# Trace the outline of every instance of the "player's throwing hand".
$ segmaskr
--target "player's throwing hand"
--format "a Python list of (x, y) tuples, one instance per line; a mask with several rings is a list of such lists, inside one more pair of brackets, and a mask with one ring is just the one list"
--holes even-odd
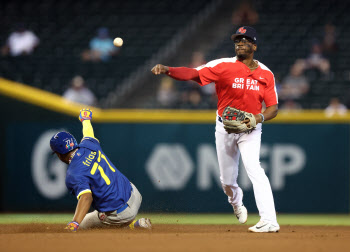
[(91, 120), (92, 118), (92, 110), (85, 108), (81, 110), (80, 109), (79, 119), (82, 123), (85, 120)]
[(169, 68), (168, 67), (161, 64), (158, 64), (156, 65), (151, 69), (152, 73), (156, 75), (163, 74), (167, 73), (169, 70)]

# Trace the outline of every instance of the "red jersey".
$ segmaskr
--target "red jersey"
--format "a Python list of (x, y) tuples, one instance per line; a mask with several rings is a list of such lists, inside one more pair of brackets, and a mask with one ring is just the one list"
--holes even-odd
[(263, 64), (257, 61), (259, 67), (253, 72), (242, 62), (238, 61), (236, 57), (232, 58), (224, 58), (211, 61), (204, 65), (196, 68), (199, 74), (200, 80), (199, 84), (203, 86), (213, 82), (215, 83), (216, 92), (218, 97), (218, 114), (221, 116), (225, 107), (229, 106), (255, 114), (261, 113), (262, 103), (264, 100), (267, 107), (278, 104), (278, 98), (275, 85), (275, 81), (273, 73)]

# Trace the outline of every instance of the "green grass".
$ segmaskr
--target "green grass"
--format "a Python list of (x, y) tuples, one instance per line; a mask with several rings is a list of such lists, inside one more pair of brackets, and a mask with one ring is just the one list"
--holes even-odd
[[(147, 217), (152, 219), (152, 223), (157, 224), (231, 224), (238, 224), (238, 221), (234, 218), (233, 214), (161, 214), (163, 213), (149, 214), (143, 213), (138, 215), (138, 218), (143, 217)], [(312, 214), (278, 214), (278, 220), (280, 225), (335, 225), (350, 226), (350, 214), (345, 214), (339, 215), (334, 214), (330, 215)], [(0, 224), (15, 224), (28, 223), (66, 223), (72, 220), (73, 214), (0, 214)], [(247, 225), (256, 224), (259, 220), (259, 216), (255, 214), (250, 214), (248, 220)]]

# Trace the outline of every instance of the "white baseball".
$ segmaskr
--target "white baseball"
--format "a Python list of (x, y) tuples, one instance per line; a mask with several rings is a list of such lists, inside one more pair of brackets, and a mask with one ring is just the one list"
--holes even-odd
[(121, 47), (123, 44), (123, 39), (119, 37), (118, 37), (114, 39), (113, 44), (117, 47)]

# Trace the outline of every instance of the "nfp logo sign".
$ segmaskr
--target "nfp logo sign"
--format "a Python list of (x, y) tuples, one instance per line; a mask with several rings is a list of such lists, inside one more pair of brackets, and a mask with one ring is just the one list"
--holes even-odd
[(146, 170), (150, 177), (152, 182), (157, 189), (164, 190), (178, 190), (184, 188), (192, 174), (194, 169), (194, 166), (191, 158), (184, 147), (182, 145), (176, 144), (172, 145), (168, 144), (158, 144), (154, 149), (150, 157), (146, 163)]
[[(196, 154), (197, 167), (195, 168), (194, 163), (184, 145), (178, 144), (157, 144), (146, 163), (146, 171), (156, 189), (163, 190), (183, 190), (196, 169), (196, 178), (197, 188), (202, 191), (211, 189), (215, 183), (221, 189), (220, 174), (215, 147), (211, 144), (202, 144), (198, 146)], [(286, 177), (294, 175), (302, 171), (306, 164), (306, 156), (305, 152), (300, 146), (293, 144), (277, 144), (273, 145), (261, 145), (261, 165), (269, 176), (272, 190), (283, 190), (286, 184)], [(240, 163), (239, 170), (240, 175), (238, 182), (242, 189), (250, 190), (252, 186), (242, 163)], [(269, 159), (269, 162), (264, 161)]]

